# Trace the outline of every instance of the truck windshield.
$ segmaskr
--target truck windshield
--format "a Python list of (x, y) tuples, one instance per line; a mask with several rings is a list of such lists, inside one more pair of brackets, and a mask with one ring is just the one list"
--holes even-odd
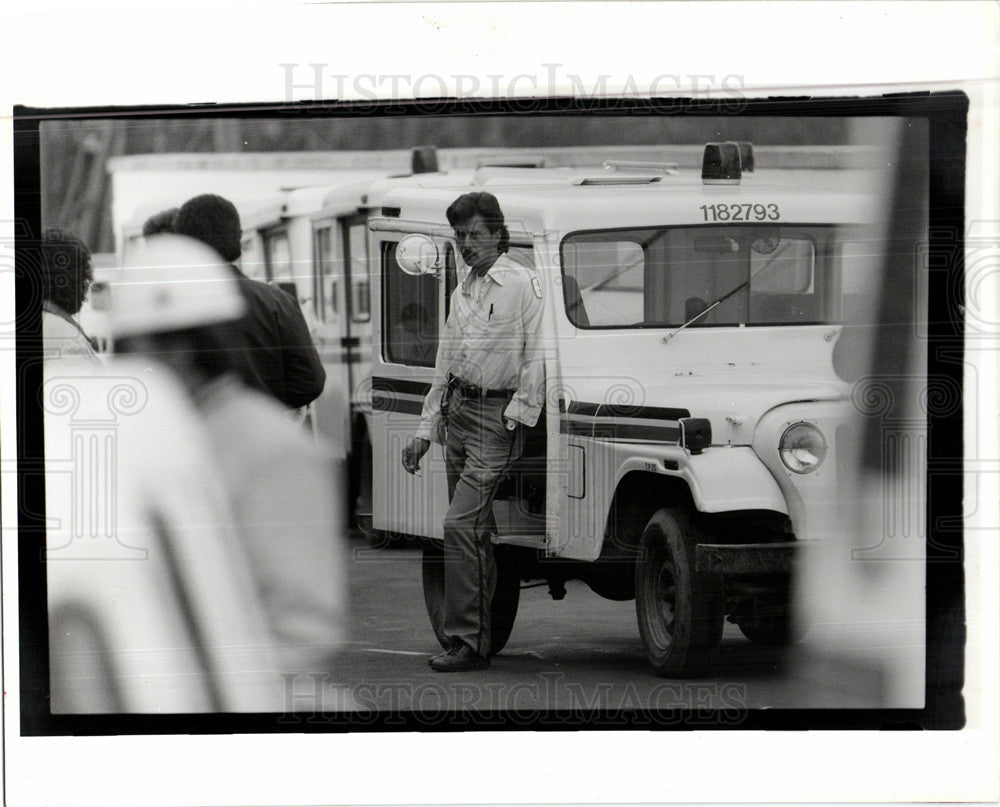
[(828, 226), (745, 225), (654, 228), (573, 233), (565, 238), (560, 248), (566, 311), (573, 324), (580, 328), (679, 327), (722, 298), (726, 299), (692, 323), (691, 327), (747, 325), (812, 324), (837, 321), (841, 315), (840, 284), (834, 241), (835, 228)]

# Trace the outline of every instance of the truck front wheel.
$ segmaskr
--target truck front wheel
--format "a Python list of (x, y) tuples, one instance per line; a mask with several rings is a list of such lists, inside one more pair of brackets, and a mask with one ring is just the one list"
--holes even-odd
[(696, 527), (685, 513), (675, 509), (665, 508), (656, 512), (646, 525), (641, 538), (641, 553), (636, 566), (636, 605), (639, 630), (649, 660), (658, 675), (665, 677), (689, 677), (704, 674), (713, 663), (721, 640), (724, 617), (724, 601), (722, 581), (720, 575), (695, 572), (695, 549), (700, 537)]
[[(497, 571), (497, 580), (491, 607), (491, 655), (499, 653), (505, 646), (511, 634), (519, 604), (520, 582), (520, 564), (502, 547), (494, 547), (494, 554)], [(442, 647), (448, 649), (444, 628), (444, 570), (443, 549), (439, 543), (430, 543), (424, 547), (422, 565), (423, 590), (426, 609), (435, 635)]]

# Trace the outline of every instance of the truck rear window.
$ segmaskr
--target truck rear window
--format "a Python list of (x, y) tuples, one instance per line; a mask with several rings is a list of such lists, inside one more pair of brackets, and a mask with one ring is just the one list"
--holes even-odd
[(840, 284), (832, 254), (835, 228), (827, 226), (748, 225), (655, 228), (573, 233), (560, 246), (566, 311), (571, 322), (582, 328), (678, 327), (710, 308), (694, 322), (692, 327), (823, 323), (835, 321), (840, 317)]

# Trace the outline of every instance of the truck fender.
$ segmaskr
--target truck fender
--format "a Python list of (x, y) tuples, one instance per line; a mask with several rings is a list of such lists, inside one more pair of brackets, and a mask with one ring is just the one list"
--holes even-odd
[(788, 515), (788, 510), (783, 494), (770, 472), (749, 447), (711, 447), (694, 456), (683, 449), (672, 447), (658, 452), (656, 457), (634, 456), (628, 458), (619, 467), (615, 486), (630, 472), (641, 471), (681, 478), (686, 482), (697, 510), (706, 513), (715, 513), (746, 510), (768, 510)]

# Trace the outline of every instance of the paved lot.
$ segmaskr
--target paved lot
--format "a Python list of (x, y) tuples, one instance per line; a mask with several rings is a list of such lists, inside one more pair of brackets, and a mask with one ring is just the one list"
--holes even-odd
[[(791, 664), (780, 651), (752, 647), (735, 626), (727, 623), (715, 674), (700, 680), (669, 680), (656, 677), (648, 667), (638, 633), (633, 602), (604, 601), (582, 583), (570, 581), (564, 601), (552, 601), (545, 586), (523, 590), (519, 612), (510, 641), (488, 670), (454, 674), (437, 674), (426, 665), (428, 656), (438, 651), (422, 602), (419, 548), (371, 550), (361, 538), (352, 539), (351, 594), (354, 632), (337, 665), (335, 676), (346, 709), (373, 712), (417, 710), (431, 715), (448, 710), (494, 711), (543, 710), (723, 710), (712, 719), (738, 722), (749, 708), (869, 708), (877, 705), (884, 682), (876, 671), (831, 665), (827, 659)], [(892, 653), (908, 656), (919, 666), (923, 650), (910, 645), (919, 639), (919, 631), (903, 637), (897, 628), (885, 628), (884, 644)], [(810, 635), (829, 634), (836, 626), (817, 626)]]

